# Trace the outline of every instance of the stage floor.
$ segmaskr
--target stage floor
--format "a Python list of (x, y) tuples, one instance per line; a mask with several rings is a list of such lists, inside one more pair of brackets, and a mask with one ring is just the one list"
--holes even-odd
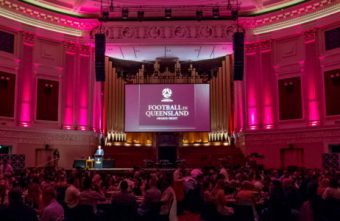
[(91, 168), (87, 169), (82, 169), (84, 170), (98, 172), (108, 172), (125, 173), (129, 173), (133, 172), (137, 170), (148, 172), (172, 172), (176, 169), (174, 168), (141, 168), (137, 169), (133, 168)]

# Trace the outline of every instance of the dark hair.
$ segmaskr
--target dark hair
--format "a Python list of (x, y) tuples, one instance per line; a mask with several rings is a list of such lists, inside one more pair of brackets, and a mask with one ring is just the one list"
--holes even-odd
[(333, 188), (337, 188), (338, 186), (338, 180), (335, 178), (331, 178), (329, 184), (329, 186)]
[(91, 178), (86, 176), (84, 179), (83, 184), (83, 188), (86, 189), (90, 189), (92, 187), (92, 183)]
[(128, 187), (128, 184), (126, 180), (122, 180), (124, 181), (121, 181), (120, 185), (120, 189), (123, 191), (127, 191)]
[(56, 196), (56, 192), (55, 188), (51, 185), (47, 185), (47, 186), (43, 188), (43, 195), (48, 196), (52, 197), (50, 198), (55, 198)]
[(13, 204), (21, 203), (23, 201), (22, 197), (22, 193), (20, 189), (16, 188), (12, 188), (14, 189), (11, 189), (8, 195), (10, 204), (11, 204), (15, 203)]

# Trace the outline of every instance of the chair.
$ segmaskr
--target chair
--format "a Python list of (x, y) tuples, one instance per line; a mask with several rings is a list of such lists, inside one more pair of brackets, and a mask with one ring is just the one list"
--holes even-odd
[(235, 218), (236, 220), (249, 221), (254, 221), (255, 217), (254, 218), (253, 207), (250, 205), (237, 205), (237, 204), (233, 206), (234, 210)]
[(117, 221), (135, 221), (137, 217), (137, 213), (135, 205), (128, 205), (116, 204), (112, 204), (112, 215), (111, 213), (112, 219), (110, 220)]
[(203, 213), (203, 217), (205, 221), (216, 221), (218, 217), (218, 214), (217, 209), (215, 204), (211, 202), (205, 202), (204, 204), (203, 211), (204, 209)]
[(150, 209), (141, 219), (141, 221), (159, 221), (160, 219), (160, 211), (161, 203), (159, 202), (155, 203), (152, 203), (150, 207)]
[(95, 220), (95, 215), (93, 211), (93, 207), (90, 205), (77, 205), (76, 207), (72, 208), (66, 208), (65, 211), (65, 221), (91, 221)]

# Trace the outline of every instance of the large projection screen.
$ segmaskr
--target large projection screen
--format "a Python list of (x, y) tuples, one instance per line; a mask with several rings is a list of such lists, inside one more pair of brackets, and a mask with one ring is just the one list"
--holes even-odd
[(189, 132), (198, 131), (196, 132), (210, 131), (210, 103), (209, 84), (127, 84), (125, 87), (125, 132)]

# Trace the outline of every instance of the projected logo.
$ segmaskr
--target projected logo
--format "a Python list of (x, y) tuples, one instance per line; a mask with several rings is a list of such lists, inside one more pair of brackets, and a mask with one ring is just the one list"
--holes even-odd
[(172, 90), (169, 88), (165, 88), (162, 90), (163, 100), (162, 98), (161, 102), (173, 102), (173, 100), (171, 98), (172, 94)]

